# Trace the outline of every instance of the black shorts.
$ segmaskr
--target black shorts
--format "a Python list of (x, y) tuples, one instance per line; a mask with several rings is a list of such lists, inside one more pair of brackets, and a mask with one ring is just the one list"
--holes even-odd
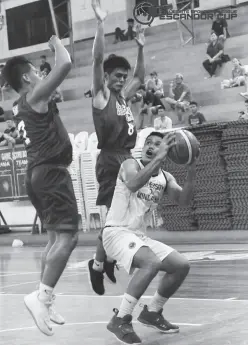
[(27, 172), (26, 181), (26, 186), (28, 195), (32, 203), (36, 210), (38, 215), (42, 222), (45, 229), (55, 231), (78, 231), (78, 210), (71, 177), (66, 167), (49, 164), (44, 164), (35, 167), (31, 170)]
[(99, 205), (103, 205), (110, 209), (115, 188), (117, 178), (121, 164), (126, 160), (132, 157), (130, 151), (111, 151), (101, 150), (101, 151), (97, 159), (96, 166), (96, 174), (97, 180), (99, 184), (99, 190), (97, 199), (96, 204)]

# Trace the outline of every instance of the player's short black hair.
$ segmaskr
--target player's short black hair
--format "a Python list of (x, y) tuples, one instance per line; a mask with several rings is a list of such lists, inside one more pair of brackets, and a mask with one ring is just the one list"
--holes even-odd
[(14, 57), (9, 59), (6, 63), (2, 73), (4, 80), (17, 92), (21, 89), (22, 85), (22, 78), (23, 74), (28, 73), (30, 70), (30, 64), (33, 64), (23, 56), (17, 56), (19, 57)]
[(118, 56), (114, 54), (112, 54), (106, 59), (105, 60), (103, 65), (104, 71), (104, 72), (111, 73), (112, 73), (114, 69), (118, 68), (122, 68), (127, 71), (131, 69), (131, 66), (127, 59), (121, 56)]
[(42, 59), (46, 59), (46, 55), (41, 55), (40, 58)]
[(191, 105), (199, 106), (198, 105), (198, 103), (196, 101), (192, 101), (188, 104)]
[(151, 132), (147, 137), (146, 140), (150, 137), (152, 136), (156, 136), (161, 138), (162, 140), (164, 138), (164, 134), (160, 132), (156, 131)]

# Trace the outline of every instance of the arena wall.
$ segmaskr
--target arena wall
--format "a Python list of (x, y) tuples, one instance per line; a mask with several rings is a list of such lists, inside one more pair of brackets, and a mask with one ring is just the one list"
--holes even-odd
[[(73, 31), (75, 41), (81, 40), (93, 37), (95, 32), (95, 23), (92, 9), (91, 8), (91, 0), (86, 0), (82, 1), (76, 0), (71, 0), (72, 11)], [(33, 2), (33, 0), (2, 0), (0, 3), (0, 13), (4, 16), (5, 24), (0, 31), (0, 60), (6, 59), (11, 56), (31, 53), (47, 49), (47, 44), (45, 43), (17, 49), (9, 50), (8, 37), (6, 23), (6, 10), (19, 6)], [(132, 16), (132, 9), (135, 4), (135, 0), (105, 0), (104, 5), (109, 14), (109, 18), (106, 22), (105, 27), (106, 33), (112, 33), (117, 26), (124, 28), (126, 27), (126, 19)], [(212, 9), (225, 6), (230, 6), (234, 0), (200, 0), (200, 9)], [(172, 22), (156, 19), (155, 19), (152, 25), (155, 26)], [(248, 0), (237, 0), (237, 4), (246, 2)], [(64, 45), (69, 43), (69, 39), (64, 39), (63, 41)], [(169, 4), (172, 0), (168, 0)]]

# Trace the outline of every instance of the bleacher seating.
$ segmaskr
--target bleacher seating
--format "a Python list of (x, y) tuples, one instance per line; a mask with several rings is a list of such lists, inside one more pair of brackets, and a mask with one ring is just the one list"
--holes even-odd
[[(195, 21), (196, 45), (189, 44), (183, 48), (180, 44), (179, 34), (176, 29), (176, 23), (169, 24), (147, 29), (147, 42), (145, 50), (147, 75), (154, 67), (164, 82), (166, 97), (168, 92), (169, 83), (177, 72), (183, 73), (185, 81), (190, 87), (194, 98), (199, 104), (208, 121), (218, 121), (235, 120), (239, 110), (243, 108), (243, 100), (239, 95), (239, 91), (244, 91), (244, 87), (225, 90), (220, 89), (221, 80), (230, 76), (230, 63), (225, 64), (215, 79), (204, 80), (205, 71), (202, 66), (202, 62), (205, 58), (206, 46), (205, 46), (211, 26), (211, 21)], [(69, 132), (76, 134), (80, 130), (92, 133), (94, 129), (91, 107), (91, 99), (84, 98), (84, 92), (90, 88), (92, 75), (91, 62), (92, 40), (75, 43), (76, 68), (71, 71), (68, 77), (61, 86), (65, 102), (59, 104), (62, 118)], [(248, 6), (238, 7), (238, 18), (228, 22), (231, 36), (226, 42), (225, 51), (231, 58), (236, 57), (247, 65), (248, 49), (247, 42), (248, 24), (247, 20)], [(106, 56), (111, 53), (122, 54), (126, 56), (134, 67), (137, 51), (135, 42), (131, 41), (113, 45), (113, 36), (106, 36)], [(12, 103), (19, 96), (13, 91), (4, 92), (5, 101), (0, 101), (0, 105), (7, 111), (11, 109)], [(28, 56), (35, 65), (39, 66), (39, 57), (41, 53), (46, 54), (50, 62), (52, 62), (52, 53), (48, 50), (43, 52), (38, 52)], [(4, 128), (3, 122), (0, 126), (0, 132)]]

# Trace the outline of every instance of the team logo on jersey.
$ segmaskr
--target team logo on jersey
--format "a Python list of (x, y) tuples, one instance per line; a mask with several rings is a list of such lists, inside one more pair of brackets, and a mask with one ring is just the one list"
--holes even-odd
[(130, 250), (131, 249), (135, 248), (136, 244), (135, 242), (131, 242), (129, 245)]
[(131, 110), (130, 107), (126, 106), (126, 104), (122, 104), (122, 105), (117, 101), (116, 102), (117, 115), (120, 116), (125, 116), (127, 122), (128, 128), (128, 134), (131, 136), (134, 132), (134, 126), (135, 128), (134, 122), (134, 118)]

